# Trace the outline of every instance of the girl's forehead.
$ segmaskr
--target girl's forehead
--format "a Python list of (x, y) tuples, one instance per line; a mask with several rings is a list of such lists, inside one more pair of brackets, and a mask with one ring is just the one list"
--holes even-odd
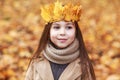
[(69, 25), (67, 24), (73, 25), (74, 23), (70, 21), (56, 21), (58, 22), (53, 22), (53, 24), (64, 24)]

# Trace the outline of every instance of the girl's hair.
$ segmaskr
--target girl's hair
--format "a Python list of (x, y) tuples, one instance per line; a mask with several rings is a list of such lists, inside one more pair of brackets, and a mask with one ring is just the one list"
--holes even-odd
[[(91, 77), (92, 79), (90, 80), (96, 80), (95, 75), (92, 64), (88, 56), (85, 46), (83, 39), (82, 34), (81, 32), (78, 24), (76, 20), (74, 23), (76, 28), (76, 38), (78, 39), (80, 47), (79, 46), (80, 53), (80, 57), (79, 57), (81, 61), (80, 63), (82, 66), (81, 65), (82, 70), (82, 74), (81, 78), (83, 78), (80, 80), (87, 80), (86, 77)], [(32, 57), (30, 63), (32, 60), (33, 59), (37, 58), (42, 57), (42, 56), (41, 52), (45, 49), (46, 45), (50, 39), (50, 30), (52, 23), (49, 23), (45, 25), (45, 29), (43, 31), (42, 35), (40, 39), (39, 44), (36, 51), (35, 52)]]

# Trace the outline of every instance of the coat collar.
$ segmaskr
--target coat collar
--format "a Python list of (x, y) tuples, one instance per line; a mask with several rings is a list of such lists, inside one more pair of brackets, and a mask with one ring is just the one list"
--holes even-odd
[[(82, 75), (81, 66), (79, 62), (80, 62), (80, 59), (76, 59), (76, 60), (69, 64), (65, 69), (59, 78), (59, 80), (74, 80), (79, 77), (80, 77), (81, 73)], [(36, 64), (37, 70), (36, 70), (39, 74), (39, 75), (42, 79), (43, 80), (54, 80), (51, 68), (50, 64), (48, 60), (44, 59), (42, 62), (41, 60), (37, 66)]]

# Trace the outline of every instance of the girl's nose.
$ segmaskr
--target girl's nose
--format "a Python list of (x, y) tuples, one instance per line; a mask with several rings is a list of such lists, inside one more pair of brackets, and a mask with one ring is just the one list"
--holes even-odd
[(66, 29), (62, 28), (61, 27), (59, 35), (60, 34), (62, 36), (66, 35), (65, 34), (65, 30)]

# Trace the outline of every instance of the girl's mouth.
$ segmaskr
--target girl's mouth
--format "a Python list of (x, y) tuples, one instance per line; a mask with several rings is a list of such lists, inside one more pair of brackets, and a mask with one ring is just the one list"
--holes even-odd
[(67, 41), (67, 39), (57, 39), (62, 43), (63, 43)]

